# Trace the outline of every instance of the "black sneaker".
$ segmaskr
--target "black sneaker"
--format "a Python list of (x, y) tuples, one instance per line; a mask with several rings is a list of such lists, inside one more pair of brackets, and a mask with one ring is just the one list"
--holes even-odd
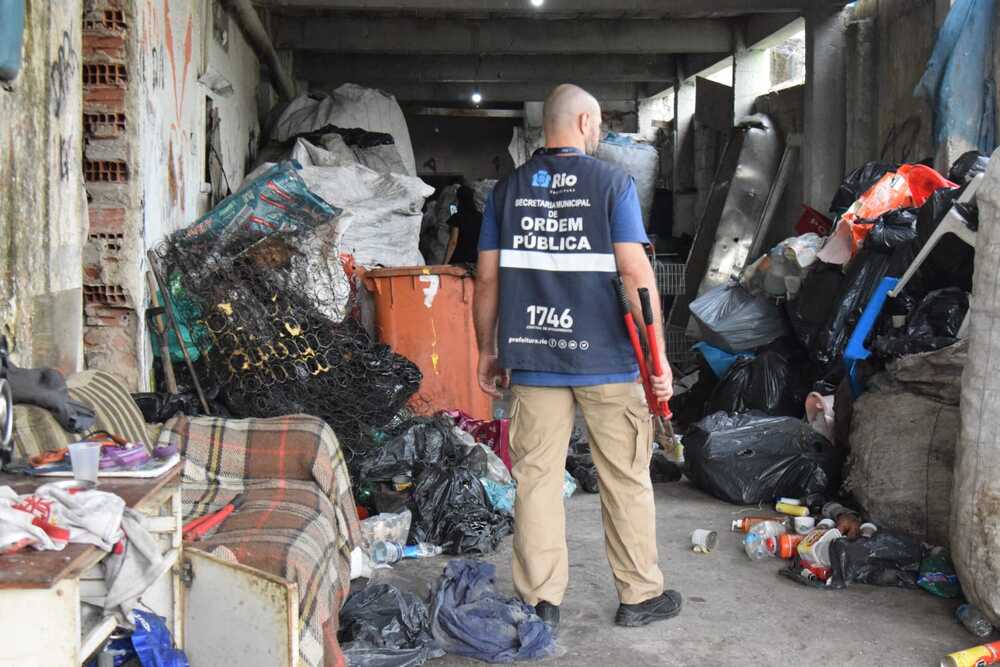
[(535, 607), (536, 613), (541, 619), (545, 623), (555, 632), (559, 624), (560, 616), (559, 606), (550, 603), (545, 601), (540, 601)]
[(652, 622), (669, 619), (678, 615), (681, 611), (683, 599), (679, 592), (672, 590), (667, 590), (661, 595), (638, 604), (620, 604), (615, 619), (615, 624), (624, 627), (635, 627), (644, 626)]

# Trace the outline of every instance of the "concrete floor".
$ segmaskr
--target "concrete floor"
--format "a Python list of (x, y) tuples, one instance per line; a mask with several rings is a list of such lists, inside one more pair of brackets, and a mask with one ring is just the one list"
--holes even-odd
[[(567, 502), (571, 581), (562, 609), (559, 643), (562, 655), (543, 662), (553, 665), (597, 666), (688, 665), (794, 665), (903, 666), (938, 665), (944, 655), (979, 643), (953, 620), (954, 602), (938, 599), (920, 590), (901, 590), (858, 585), (843, 591), (821, 591), (801, 586), (778, 576), (779, 561), (752, 563), (745, 555), (736, 535), (728, 531), (731, 519), (745, 512), (700, 492), (687, 482), (656, 485), (660, 561), (670, 587), (683, 592), (686, 607), (678, 618), (637, 629), (623, 629), (612, 625), (617, 599), (604, 552), (598, 496), (578, 492)], [(386, 582), (423, 596), (444, 567), (444, 558), (405, 562), (390, 570), (377, 571), (373, 582)], [(512, 595), (510, 559), (512, 541), (509, 537), (489, 560), (497, 565), (499, 589)], [(711, 528), (721, 535), (716, 552), (701, 556), (689, 550), (689, 538), (694, 528)], [(428, 663), (438, 667), (482, 664), (473, 660), (450, 656)]]

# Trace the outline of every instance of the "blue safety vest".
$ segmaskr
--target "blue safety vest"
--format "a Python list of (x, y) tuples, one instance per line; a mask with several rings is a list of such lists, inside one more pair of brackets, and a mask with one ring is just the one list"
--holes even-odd
[(576, 149), (541, 149), (525, 164), (495, 186), (492, 199), (500, 230), (500, 290), (499, 343), (500, 362), (505, 368), (539, 372), (590, 374), (617, 374), (633, 372), (635, 363), (614, 284), (617, 272), (611, 233), (612, 207), (628, 189), (631, 179), (622, 169), (586, 156)]

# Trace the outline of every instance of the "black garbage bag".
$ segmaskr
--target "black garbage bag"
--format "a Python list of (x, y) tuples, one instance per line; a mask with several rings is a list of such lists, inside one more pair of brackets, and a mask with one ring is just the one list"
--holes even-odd
[(408, 543), (426, 542), (441, 546), (448, 554), (487, 554), (495, 551), (503, 537), (511, 533), (512, 527), (511, 516), (494, 510), (482, 485), (474, 474), (464, 467), (431, 466), (424, 469), (419, 478), (410, 501), (410, 508), (413, 515)]
[(830, 204), (830, 211), (838, 217), (850, 208), (854, 203), (858, 199), (879, 180), (887, 173), (896, 170), (897, 165), (877, 162), (869, 162), (853, 171), (845, 178)]
[(144, 392), (131, 394), (142, 414), (145, 422), (153, 424), (161, 424), (179, 414), (190, 416), (199, 416), (205, 414), (198, 397), (194, 392), (185, 392), (176, 394)]
[(842, 454), (831, 443), (801, 420), (787, 417), (775, 417), (753, 412), (740, 415), (731, 415), (721, 412), (710, 415), (696, 424), (685, 438), (685, 473), (699, 488), (727, 502), (743, 505), (771, 502), (778, 497), (802, 498), (816, 493), (830, 495), (839, 486), (843, 461)]
[[(975, 249), (953, 235), (949, 234), (941, 238), (922, 266), (921, 270), (927, 291), (949, 287), (958, 287), (971, 292), (974, 267)], [(953, 189), (941, 189), (934, 193), (919, 211), (917, 225), (919, 246), (918, 250), (926, 244), (948, 212), (955, 206), (961, 191)], [(972, 204), (960, 204), (957, 211), (972, 229), (978, 229), (978, 209)]]
[(465, 448), (454, 432), (454, 421), (442, 415), (430, 418), (418, 418), (400, 435), (392, 439), (384, 445), (365, 453), (357, 465), (359, 478), (368, 481), (390, 481), (398, 475), (416, 476), (422, 467), (446, 464), (450, 466), (455, 465), (466, 455)]
[(793, 416), (801, 418), (804, 414), (804, 405), (801, 401), (797, 403), (792, 388), (792, 370), (784, 356), (773, 350), (765, 350), (754, 357), (738, 359), (714, 389), (707, 406), (707, 412), (743, 413), (754, 410), (773, 416)]
[(886, 213), (877, 220), (869, 235), (864, 242), (865, 247), (879, 250), (883, 252), (890, 253), (898, 246), (912, 241), (917, 238), (917, 221), (919, 209), (911, 208), (909, 209), (897, 209)]
[(870, 538), (861, 537), (853, 540), (845, 539), (835, 540), (830, 547), (831, 569), (830, 588), (841, 589), (853, 583), (910, 588), (917, 588), (917, 579), (923, 555), (923, 547), (910, 537), (887, 530), (880, 530)]
[(787, 319), (780, 308), (763, 296), (755, 297), (737, 283), (731, 283), (711, 289), (693, 301), (689, 308), (701, 331), (701, 339), (716, 347), (731, 353), (737, 353), (757, 349), (789, 333)]
[(816, 343), (820, 333), (835, 311), (838, 299), (843, 291), (845, 276), (840, 266), (828, 264), (817, 261), (817, 265), (805, 278), (797, 298), (786, 303), (786, 311), (797, 339), (807, 349), (812, 349)]
[(566, 461), (566, 469), (576, 481), (581, 489), (587, 493), (595, 494), (599, 492), (598, 475), (589, 446), (581, 433), (575, 430), (569, 446)]
[(917, 231), (906, 224), (898, 222), (895, 218), (883, 216), (875, 225), (871, 232), (878, 242), (866, 243), (848, 265), (842, 291), (834, 300), (836, 307), (816, 338), (812, 350), (815, 361), (825, 368), (839, 364), (848, 341), (860, 319), (861, 315), (883, 278), (889, 275), (898, 277), (902, 275), (909, 263), (906, 258), (912, 257)]
[(876, 340), (875, 349), (881, 356), (896, 357), (941, 349), (957, 342), (957, 336), (969, 308), (969, 295), (961, 288), (947, 288), (930, 292), (914, 310), (906, 327), (901, 333), (891, 336), (881, 336)]
[(431, 634), (429, 609), (426, 604), (415, 595), (403, 592), (388, 584), (374, 584), (352, 594), (341, 609), (338, 638), (349, 665), (353, 667), (418, 667), (430, 659), (443, 656), (445, 652), (441, 650)]
[(960, 185), (966, 185), (972, 181), (977, 175), (985, 173), (989, 163), (990, 157), (982, 154), (974, 150), (965, 153), (954, 162), (949, 171), (948, 179), (953, 182)]
[(652, 453), (650, 464), (650, 475), (652, 483), (669, 483), (680, 481), (683, 475), (683, 468), (678, 464), (668, 459), (665, 453), (661, 450), (657, 449)]
[(704, 417), (707, 403), (718, 382), (716, 377), (710, 366), (699, 351), (695, 356), (697, 378), (687, 391), (672, 396), (669, 402), (670, 409), (673, 414), (673, 424), (676, 431), (683, 434), (694, 423)]

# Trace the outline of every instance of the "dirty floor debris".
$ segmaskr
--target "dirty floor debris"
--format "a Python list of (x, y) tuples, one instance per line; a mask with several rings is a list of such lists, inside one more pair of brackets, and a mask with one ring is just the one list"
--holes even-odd
[[(677, 619), (637, 629), (622, 629), (612, 625), (617, 600), (603, 548), (598, 496), (578, 493), (566, 501), (571, 585), (563, 604), (559, 636), (560, 657), (545, 660), (544, 664), (589, 667), (616, 665), (780, 665), (794, 664), (792, 657), (808, 652), (813, 657), (803, 663), (851, 666), (905, 667), (937, 664), (943, 655), (975, 644), (974, 639), (951, 618), (955, 604), (918, 591), (856, 585), (842, 591), (813, 590), (782, 579), (776, 573), (785, 564), (774, 559), (756, 564), (748, 560), (736, 534), (729, 532), (729, 525), (740, 509), (715, 500), (685, 482), (655, 486), (661, 563), (669, 586), (684, 592), (685, 609)], [(447, 562), (446, 557), (401, 562), (392, 570), (377, 571), (371, 583), (388, 583), (423, 596)], [(487, 559), (498, 566), (498, 590), (511, 594), (511, 539)], [(690, 552), (690, 534), (696, 528), (709, 528), (719, 532), (719, 546), (710, 556)], [(433, 662), (436, 667), (455, 667), (482, 663), (450, 655)]]

